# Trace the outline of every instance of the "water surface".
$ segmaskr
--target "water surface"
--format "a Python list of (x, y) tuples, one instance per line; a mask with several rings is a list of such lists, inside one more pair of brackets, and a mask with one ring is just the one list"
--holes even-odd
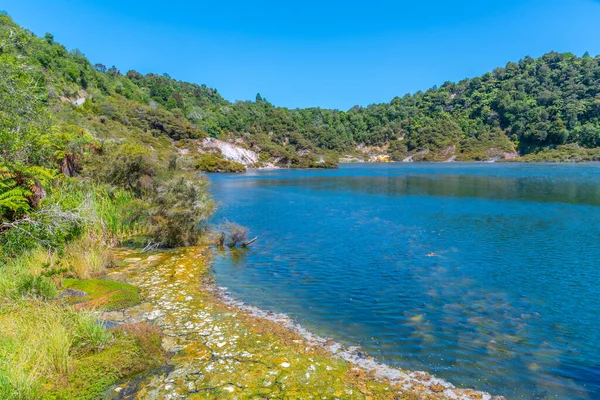
[(228, 288), (235, 297), (260, 307), (288, 314), (312, 330), (349, 345), (359, 345), (378, 360), (407, 369), (424, 369), (463, 387), (473, 387), (512, 398), (535, 399), (600, 399), (600, 165), (494, 164), (365, 164), (341, 166), (339, 170), (284, 170), (212, 175), (214, 197), (221, 202), (217, 221), (227, 219), (247, 226), (260, 239), (250, 250), (215, 258), (215, 272), (218, 283)]

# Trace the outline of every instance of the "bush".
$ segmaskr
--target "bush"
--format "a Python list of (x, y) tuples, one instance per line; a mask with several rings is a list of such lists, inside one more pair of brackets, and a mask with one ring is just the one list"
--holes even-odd
[(196, 245), (200, 236), (202, 226), (214, 212), (216, 206), (210, 197), (207, 188), (209, 182), (205, 177), (195, 174), (185, 174), (165, 182), (160, 186), (154, 199), (150, 211), (150, 217), (152, 224), (152, 237), (161, 246), (171, 247)]
[(195, 167), (199, 170), (205, 172), (245, 172), (246, 168), (243, 164), (236, 162), (229, 161), (214, 153), (208, 153), (196, 156), (196, 163)]
[(238, 224), (227, 221), (223, 226), (224, 231), (221, 237), (221, 246), (226, 242), (228, 247), (232, 248), (238, 245), (242, 244), (247, 241), (248, 237), (248, 229)]
[(127, 144), (116, 147), (107, 149), (105, 155), (96, 161), (96, 169), (89, 172), (95, 172), (94, 178), (112, 185), (132, 191), (139, 196), (150, 193), (154, 190), (154, 179), (159, 168), (157, 161), (153, 156), (151, 150), (139, 145), (134, 145)]

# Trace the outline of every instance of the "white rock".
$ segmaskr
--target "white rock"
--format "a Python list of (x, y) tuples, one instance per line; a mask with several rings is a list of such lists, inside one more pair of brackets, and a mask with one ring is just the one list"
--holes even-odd
[(240, 147), (230, 143), (212, 138), (206, 138), (202, 143), (204, 147), (218, 149), (224, 158), (230, 161), (238, 162), (243, 164), (246, 166), (251, 166), (258, 162), (258, 154), (251, 150)]

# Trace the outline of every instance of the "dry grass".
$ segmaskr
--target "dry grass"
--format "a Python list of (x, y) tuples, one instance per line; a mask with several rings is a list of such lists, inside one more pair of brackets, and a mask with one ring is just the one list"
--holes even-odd
[(104, 274), (107, 266), (111, 265), (114, 261), (108, 246), (103, 243), (104, 242), (91, 231), (75, 241), (69, 244), (66, 249), (62, 258), (67, 265), (68, 263), (72, 273), (81, 279), (86, 279)]
[(161, 333), (158, 327), (154, 325), (146, 323), (138, 323), (134, 324), (126, 324), (119, 327), (118, 329), (131, 336), (136, 338), (137, 341), (142, 350), (147, 354), (153, 356), (160, 356), (161, 348), (160, 346), (161, 342)]

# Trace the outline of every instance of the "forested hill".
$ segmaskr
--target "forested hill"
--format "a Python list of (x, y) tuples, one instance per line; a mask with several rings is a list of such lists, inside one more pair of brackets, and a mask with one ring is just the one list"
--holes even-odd
[[(19, 27), (7, 16), (0, 16), (0, 51), (13, 53), (20, 62), (39, 73), (47, 88), (47, 103), (60, 120), (80, 125), (100, 140), (130, 139), (142, 132), (175, 140), (178, 147), (190, 149), (190, 143), (208, 136), (235, 143), (240, 147), (254, 151), (259, 156), (256, 166), (269, 162), (282, 166), (298, 167), (319, 166), (322, 160), (335, 162), (341, 159), (366, 159), (389, 155), (393, 160), (481, 160), (529, 155), (524, 159), (539, 160), (577, 160), (600, 159), (600, 152), (594, 149), (600, 146), (600, 57), (578, 56), (568, 53), (550, 53), (536, 59), (527, 57), (481, 76), (454, 83), (448, 82), (426, 91), (394, 98), (390, 103), (375, 104), (343, 111), (317, 108), (291, 109), (275, 106), (259, 95), (252, 101), (229, 102), (221, 97), (216, 90), (206, 86), (174, 80), (167, 75), (141, 74), (132, 70), (122, 73), (118, 68), (92, 63), (77, 49), (69, 51), (47, 34), (42, 39)], [(106, 121), (111, 121), (113, 128), (108, 130)]]

